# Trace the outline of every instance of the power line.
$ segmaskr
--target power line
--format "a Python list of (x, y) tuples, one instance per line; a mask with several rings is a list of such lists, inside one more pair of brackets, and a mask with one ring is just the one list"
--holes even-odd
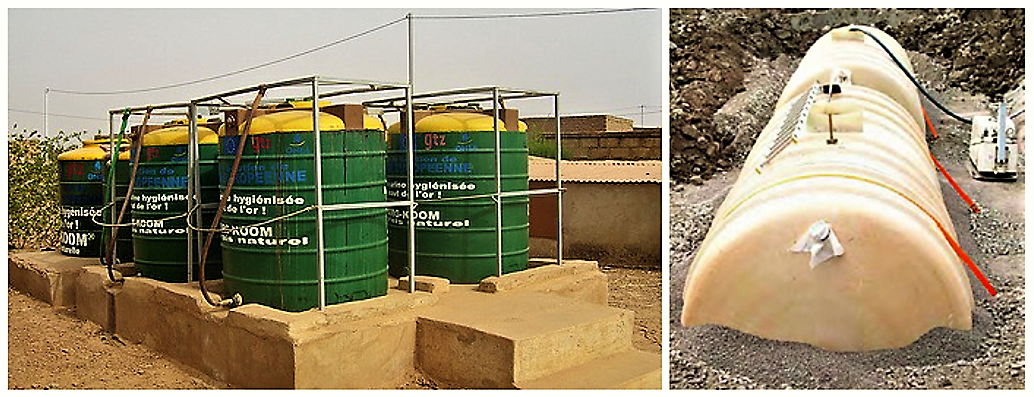
[(406, 16), (364, 31), (299, 53), (235, 71), (214, 76), (180, 83), (141, 89), (106, 91), (81, 91), (54, 89), (53, 88), (49, 91), (67, 94), (84, 95), (107, 95), (141, 93), (161, 90), (186, 86), (219, 79), (243, 73), (279, 63), (303, 56), (364, 36), (406, 20)]
[[(70, 118), (81, 119), (96, 120), (107, 121), (107, 119), (94, 117), (73, 115), (60, 114), (50, 113), (49, 112), (45, 115), (50, 116)], [(8, 111), (31, 114), (44, 115), (44, 112), (24, 110), (18, 109), (8, 108)]]
[(565, 16), (586, 15), (631, 12), (650, 10), (649, 8), (624, 8), (622, 9), (612, 9), (596, 10), (574, 11), (550, 12), (515, 14), (500, 14), (478, 15), (428, 15), (420, 16), (414, 15), (413, 19), (443, 20), (456, 19), (493, 19), (516, 18), (531, 18), (542, 17)]

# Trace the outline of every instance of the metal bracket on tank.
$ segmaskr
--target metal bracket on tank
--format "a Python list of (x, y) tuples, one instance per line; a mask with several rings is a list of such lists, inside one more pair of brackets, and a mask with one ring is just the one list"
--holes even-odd
[(810, 89), (795, 100), (788, 108), (784, 116), (778, 132), (767, 148), (762, 162), (756, 168), (757, 173), (782, 151), (792, 143), (795, 143), (799, 137), (800, 132), (805, 126), (816, 97), (822, 90), (821, 85), (815, 84)]
[(809, 264), (812, 269), (820, 264), (833, 258), (844, 254), (844, 248), (840, 243), (830, 224), (824, 220), (819, 220), (812, 224), (805, 233), (798, 238), (790, 250), (797, 253), (809, 253), (811, 257)]

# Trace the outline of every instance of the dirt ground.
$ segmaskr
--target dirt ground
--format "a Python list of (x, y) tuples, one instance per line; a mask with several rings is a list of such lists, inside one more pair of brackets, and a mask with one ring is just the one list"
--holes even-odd
[(609, 294), (608, 299), (608, 306), (635, 311), (635, 333), (633, 339), (633, 346), (642, 351), (662, 353), (662, 340), (662, 274), (660, 270), (638, 269), (611, 267), (601, 264), (601, 268), (608, 277)]
[[(966, 171), (968, 128), (934, 110), (929, 114), (941, 138), (927, 142), (933, 154), (983, 210), (979, 215), (971, 212), (943, 177), (939, 177), (942, 194), (962, 246), (988, 276), (1000, 294), (991, 298), (971, 275), (975, 303), (972, 331), (935, 328), (911, 345), (901, 349), (859, 353), (835, 353), (798, 343), (770, 341), (720, 326), (682, 327), (679, 323), (685, 277), (693, 256), (706, 234), (715, 212), (737, 177), (744, 152), (730, 152), (728, 165), (714, 172), (710, 180), (674, 181), (671, 187), (670, 337), (671, 385), (673, 389), (782, 389), (786, 388), (891, 389), (1013, 389), (1024, 388), (1025, 365), (1024, 348), (1024, 267), (1025, 249), (1024, 158), (1021, 154), (1021, 178), (1015, 183), (975, 182)], [(718, 106), (709, 117), (721, 130), (734, 126), (747, 135), (755, 135), (768, 122), (774, 102), (788, 76), (795, 70), (801, 49), (769, 49), (788, 53), (770, 58), (745, 56), (742, 87), (731, 98), (717, 102)], [(920, 80), (947, 106), (969, 116), (978, 112), (992, 99), (966, 90), (993, 88), (996, 96), (1002, 96), (1000, 82), (992, 84), (985, 75), (976, 84), (955, 82), (961, 61), (947, 62), (937, 54), (908, 51)], [(1023, 86), (1023, 80), (1012, 80), (1011, 90)], [(797, 36), (793, 36), (789, 44), (804, 42)], [(928, 111), (934, 107), (923, 101)]]
[(97, 324), (74, 317), (74, 313), (58, 309), (8, 287), (8, 389), (209, 389), (226, 388), (227, 385), (189, 367), (165, 358), (144, 346), (120, 340), (117, 336), (103, 331)]
[[(56, 308), (8, 287), (8, 389), (222, 389), (230, 386), (195, 369), (164, 357), (143, 345), (120, 340), (116, 335), (105, 332), (96, 324), (80, 319), (69, 311)], [(635, 311), (635, 325), (634, 346), (640, 350), (661, 353), (661, 271), (655, 270), (631, 269), (601, 266), (608, 277), (610, 289), (609, 306)], [(412, 379), (399, 387), (405, 389), (436, 389), (440, 387), (435, 381), (416, 373)]]

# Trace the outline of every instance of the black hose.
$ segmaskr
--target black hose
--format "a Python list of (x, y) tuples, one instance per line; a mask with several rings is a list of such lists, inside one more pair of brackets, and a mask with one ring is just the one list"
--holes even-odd
[(849, 31), (861, 32), (874, 40), (890, 57), (895, 63), (928, 100), (932, 102), (938, 109), (959, 121), (966, 124), (972, 124), (972, 120), (961, 116), (953, 112), (944, 106), (930, 95), (912, 74), (897, 58), (889, 48), (870, 32), (864, 29), (856, 27), (851, 27)]
[[(256, 110), (267, 89), (265, 85), (260, 85), (254, 101), (246, 114), (242, 132), (239, 136), (238, 147), (230, 173), (228, 177), (227, 184), (212, 222), (210, 229), (217, 229), (233, 187), (239, 167), (242, 155), (245, 148), (250, 129)], [(198, 276), (199, 288), (204, 299), (209, 305), (219, 307), (235, 306), (242, 303), (240, 296), (236, 295), (232, 298), (217, 302), (211, 298), (205, 286), (205, 274), (207, 257), (216, 232), (211, 231), (207, 234), (201, 255)]]

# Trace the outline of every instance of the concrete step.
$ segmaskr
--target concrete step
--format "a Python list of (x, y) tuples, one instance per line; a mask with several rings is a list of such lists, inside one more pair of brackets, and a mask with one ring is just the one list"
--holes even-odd
[(419, 315), (417, 325), (417, 362), (419, 369), (431, 377), (448, 383), (477, 388), (511, 388), (522, 382), (536, 379), (632, 349), (633, 312), (536, 292), (518, 292), (499, 294), (453, 290), (441, 299), (451, 301)]
[(656, 353), (650, 353), (637, 350), (630, 350), (599, 359), (533, 380), (517, 383), (516, 387), (520, 389), (662, 389), (662, 363), (661, 356)]

